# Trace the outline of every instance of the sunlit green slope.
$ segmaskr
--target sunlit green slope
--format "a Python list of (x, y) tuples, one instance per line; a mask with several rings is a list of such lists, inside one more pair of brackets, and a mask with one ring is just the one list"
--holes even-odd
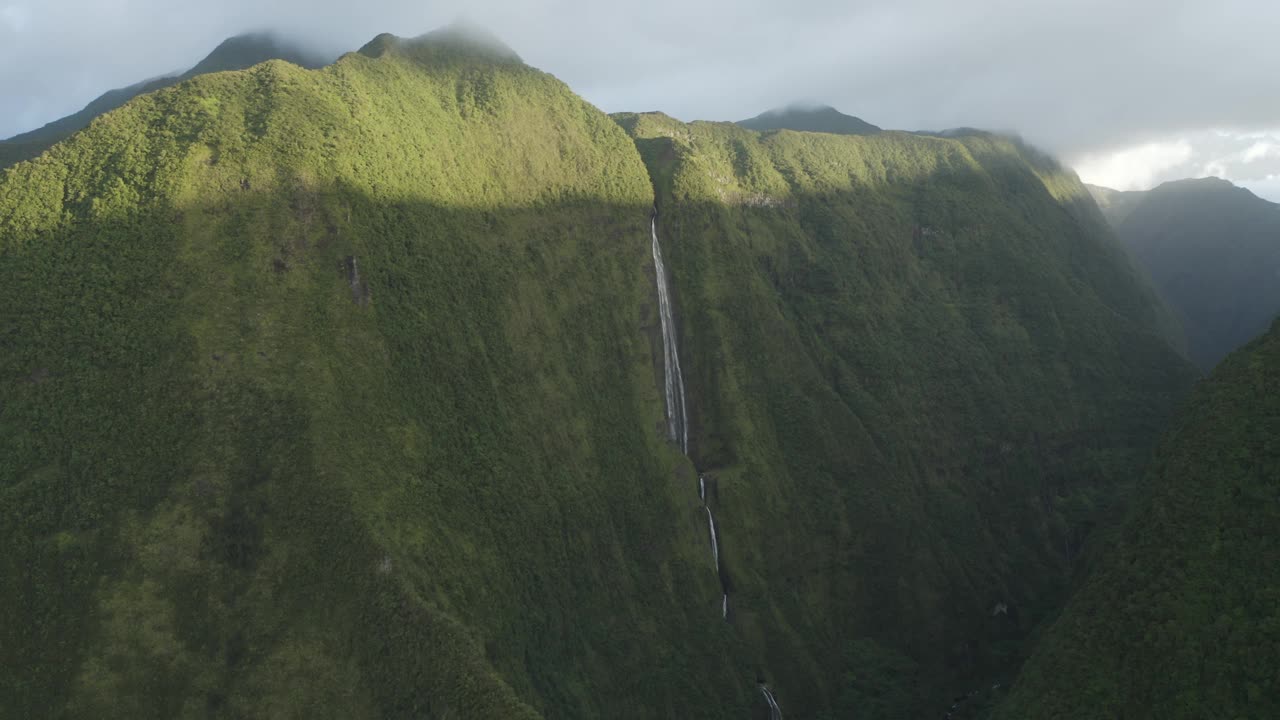
[(198, 64), (181, 74), (156, 78), (106, 92), (77, 112), (33, 130), (0, 141), (0, 168), (7, 167), (17, 162), (33, 158), (86, 126), (94, 119), (105, 113), (120, 107), (137, 96), (165, 88), (199, 75), (230, 70), (242, 70), (274, 58), (306, 67), (319, 67), (327, 63), (330, 59), (302, 49), (270, 33), (250, 33), (226, 39)]
[(744, 717), (755, 698), (751, 669), (738, 666), (723, 622), (691, 469), (664, 440), (648, 225), (653, 198), (645, 168), (623, 130), (556, 80), (504, 52), (443, 32), (412, 43), (385, 36), (321, 72), (272, 61), (244, 72), (207, 75), (130, 103), (39, 158), (0, 174), (0, 543), (0, 699), (15, 717)]

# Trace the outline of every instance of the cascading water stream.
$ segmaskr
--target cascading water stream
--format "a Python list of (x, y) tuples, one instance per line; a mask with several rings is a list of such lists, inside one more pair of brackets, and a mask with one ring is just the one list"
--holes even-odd
[(688, 450), (687, 427), (684, 386), (677, 345), (677, 338), (667, 277), (656, 230), (656, 212), (651, 219), (651, 236), (659, 303), (659, 311), (664, 353), (664, 386), (668, 424), (668, 435), (671, 440), (679, 442), (681, 451), (687, 455)]
[[(659, 313), (663, 345), (664, 369), (664, 390), (666, 409), (668, 437), (679, 444), (682, 453), (688, 456), (688, 434), (685, 390), (679, 358), (677, 339), (667, 275), (658, 238), (656, 222), (656, 209), (651, 218), (651, 237), (659, 304)], [(708, 503), (705, 478), (699, 474), (699, 497), (707, 514), (714, 565), (722, 590), (722, 618), (727, 620), (728, 596), (720, 564), (718, 541), (713, 513)], [(770, 706), (770, 720), (781, 720), (782, 716), (780, 709), (771, 691), (763, 683), (759, 686)]]
[(704, 505), (704, 509), (706, 510), (709, 523), (709, 528), (711, 539), (711, 544), (714, 563), (717, 574), (719, 574), (720, 568), (718, 549), (718, 543), (716, 535), (714, 518), (710, 509)]
[(769, 706), (770, 714), (770, 720), (782, 720), (782, 714), (779, 706), (774, 696), (767, 686), (761, 683), (759, 687), (765, 698)]
[[(718, 541), (713, 514), (709, 506), (704, 504), (708, 519), (714, 565), (718, 578), (720, 577), (721, 571), (718, 548)], [(727, 592), (724, 591), (723, 580), (722, 581), (722, 619), (727, 619)], [(700, 479), (700, 490), (705, 504), (705, 490), (701, 476)]]

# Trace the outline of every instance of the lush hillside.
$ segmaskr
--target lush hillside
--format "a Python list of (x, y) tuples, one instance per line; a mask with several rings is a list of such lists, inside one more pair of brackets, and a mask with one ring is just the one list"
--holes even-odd
[[(273, 61), (239, 72), (204, 74), (132, 100), (38, 157), (0, 174), (0, 415), (0, 574), (0, 660), (0, 698), (16, 717), (765, 717), (767, 681), (787, 718), (912, 718), (941, 712), (952, 694), (1005, 677), (1021, 659), (1028, 630), (1059, 609), (1076, 557), (1094, 525), (1116, 508), (1193, 373), (1169, 347), (1161, 308), (1130, 267), (1076, 178), (1020, 144), (980, 133), (950, 140), (890, 132), (860, 138), (676, 121), (656, 115), (607, 117), (493, 39), (451, 29), (408, 42), (385, 34), (322, 70)], [(650, 236), (655, 196), (689, 398), (691, 463), (666, 437), (663, 345)], [(719, 532), (710, 537), (696, 467)]]
[(692, 457), (717, 485), (717, 518), (736, 628), (747, 639), (789, 711), (800, 717), (916, 718), (944, 712), (952, 694), (990, 685), (1016, 663), (1024, 633), (1059, 603), (1084, 539), (1142, 465), (1147, 448), (1194, 373), (1157, 332), (1162, 310), (1131, 269), (1076, 177), (1014, 142), (984, 134), (951, 140), (896, 133), (854, 138), (783, 131), (764, 135), (723, 123), (682, 124), (658, 114), (615, 116), (636, 139), (658, 187), (659, 231), (674, 275), (689, 398)]
[(866, 135), (880, 132), (880, 128), (856, 117), (844, 114), (829, 106), (789, 106), (768, 111), (752, 118), (738, 122), (739, 126), (758, 131), (766, 131), (784, 129), (802, 131), (852, 135)]
[(245, 72), (205, 75), (130, 102), (36, 160), (0, 173), (0, 474), (0, 618), (0, 699), (12, 717), (746, 717), (759, 693), (723, 621), (690, 466), (663, 438), (657, 322), (648, 228), (653, 196), (645, 168), (625, 132), (554, 78), (447, 33), (410, 43), (385, 36), (320, 72), (272, 61)]
[(1146, 270), (1171, 308), (1177, 313), (1186, 332), (1190, 358), (1208, 371), (1226, 355), (1266, 330), (1280, 311), (1280, 207), (1224, 180), (1209, 178), (1167, 183), (1149, 192), (1125, 193), (1107, 214), (1135, 260)]
[(216, 72), (245, 69), (268, 60), (279, 59), (305, 67), (319, 67), (330, 61), (269, 33), (252, 33), (231, 38), (223, 42), (208, 56), (194, 67), (180, 75), (156, 78), (105, 93), (78, 112), (37, 129), (0, 142), (0, 169), (20, 161), (36, 157), (53, 145), (87, 126), (94, 118), (120, 107), (130, 100), (141, 95), (168, 87), (198, 75)]
[(1275, 560), (1280, 554), (1280, 401), (1280, 326), (1277, 322), (1267, 334), (1230, 355), (1197, 390), (1164, 439), (1143, 485), (1142, 495), (1122, 531), (1106, 549), (1086, 586), (1073, 600), (1031, 658), (1002, 710), (1001, 718), (1259, 718), (1280, 716), (1280, 567)]

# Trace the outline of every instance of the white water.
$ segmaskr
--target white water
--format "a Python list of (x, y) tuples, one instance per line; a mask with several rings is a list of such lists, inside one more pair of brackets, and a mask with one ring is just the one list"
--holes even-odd
[(711, 539), (711, 543), (716, 572), (719, 576), (720, 564), (718, 552), (718, 543), (716, 535), (714, 519), (710, 508), (703, 505), (708, 517)]
[[(678, 352), (677, 337), (667, 276), (656, 229), (656, 213), (651, 219), (651, 240), (659, 302), (659, 312), (663, 343), (664, 365), (664, 390), (669, 439), (679, 442), (681, 452), (688, 456), (688, 434), (685, 390)], [(721, 571), (715, 522), (711, 509), (707, 504), (705, 478), (699, 474), (699, 496), (707, 513), (715, 570), (719, 579)], [(781, 720), (781, 713), (771, 693), (761, 684), (762, 690), (770, 703), (770, 720)], [(728, 596), (722, 582), (722, 619), (727, 619)]]
[(678, 353), (676, 332), (673, 318), (672, 305), (666, 273), (656, 230), (656, 214), (651, 220), (652, 251), (655, 265), (656, 281), (659, 299), (659, 310), (664, 352), (664, 385), (668, 425), (668, 435), (671, 440), (679, 442), (682, 452), (688, 453), (687, 430), (687, 421), (684, 386)]
[(782, 720), (782, 714), (779, 706), (775, 698), (769, 689), (764, 684), (760, 684), (760, 688), (766, 699), (770, 708), (770, 720)]

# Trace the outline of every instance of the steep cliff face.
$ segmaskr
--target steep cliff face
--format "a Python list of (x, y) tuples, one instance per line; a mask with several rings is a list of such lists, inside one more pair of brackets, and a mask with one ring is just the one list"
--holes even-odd
[[(244, 71), (203, 75), (133, 100), (0, 180), (0, 422), (0, 573), (0, 651), (0, 695), (18, 716), (645, 717), (914, 717), (946, 707), (948, 694), (1004, 672), (1020, 655), (1025, 631), (1059, 604), (1072, 562), (1093, 525), (1118, 498), (1192, 373), (1160, 336), (1160, 310), (1113, 245), (1076, 179), (1027, 149), (989, 135), (841, 137), (626, 116), (615, 122), (493, 40), (453, 29), (409, 41), (385, 35), (320, 71), (274, 61)], [(670, 439), (665, 375), (677, 352), (683, 365), (689, 458)], [(669, 280), (666, 346), (654, 265), (660, 244)]]
[(450, 33), (412, 42), (383, 37), (377, 59), (356, 53), (319, 72), (273, 61), (244, 72), (203, 76), (129, 103), (38, 159), (0, 174), (0, 344), (0, 471), (5, 583), (0, 591), (0, 628), (0, 697), (19, 716), (314, 716), (341, 717), (653, 717), (695, 707), (745, 716), (756, 695), (751, 668), (737, 667), (723, 624), (691, 467), (664, 440), (656, 304), (650, 256), (651, 184), (631, 142), (616, 125), (553, 78)]
[(688, 399), (691, 456), (715, 482), (721, 558), (730, 579), (733, 623), (773, 680), (788, 714), (904, 718), (946, 708), (942, 693), (968, 689), (1007, 670), (1025, 632), (1061, 599), (1076, 554), (1095, 521), (1122, 495), (1168, 414), (1195, 375), (1160, 332), (1167, 316), (1131, 268), (1075, 176), (1017, 143), (981, 133), (949, 140), (897, 133), (851, 138), (783, 131), (763, 135), (728, 124), (684, 123), (652, 114), (614, 116), (635, 138), (657, 187), (660, 235), (673, 272)]
[(1280, 662), (1280, 573), (1274, 560), (1280, 552), (1275, 529), (1280, 523), (1280, 337), (1280, 324), (1273, 324), (1271, 331), (1228, 357), (1196, 390), (1161, 443), (1131, 515), (1101, 556), (1095, 570), (1035, 651), (998, 716), (1010, 718), (1219, 717), (1272, 717), (1280, 713), (1280, 683), (1274, 671)]

